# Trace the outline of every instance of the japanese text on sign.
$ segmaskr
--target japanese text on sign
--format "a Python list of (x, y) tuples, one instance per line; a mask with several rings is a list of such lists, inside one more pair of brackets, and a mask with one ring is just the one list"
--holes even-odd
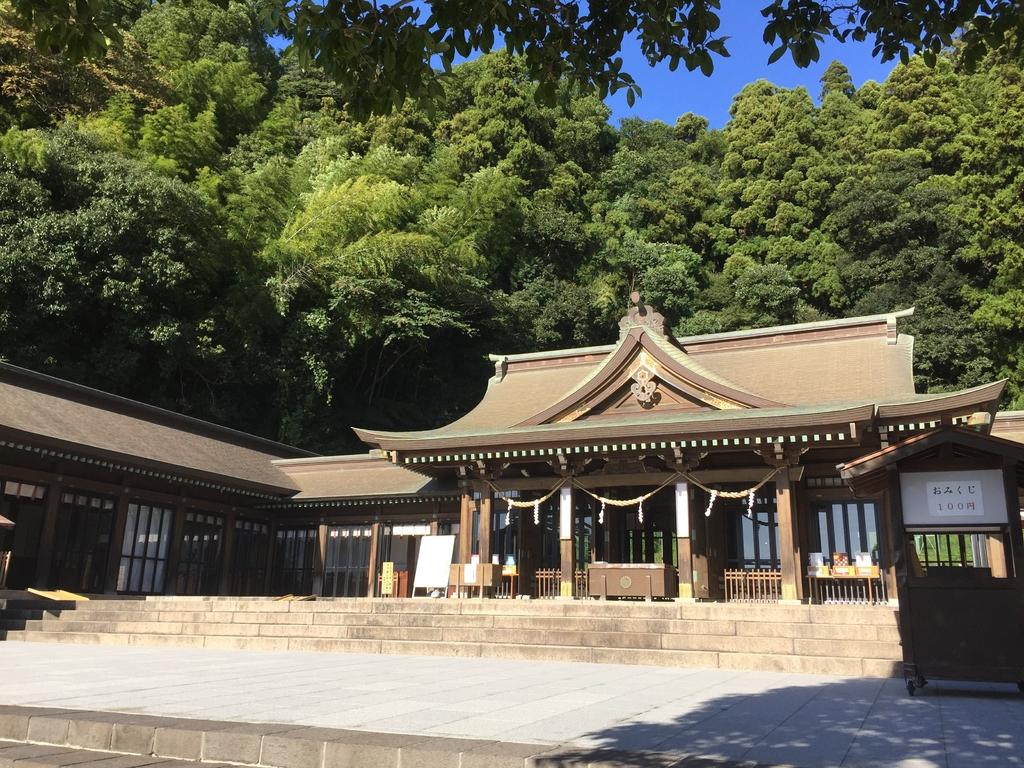
[(394, 562), (390, 561), (386, 561), (382, 564), (381, 581), (381, 596), (390, 596), (394, 595), (395, 577)]
[(928, 504), (935, 516), (984, 516), (984, 510), (981, 480), (969, 479), (944, 482), (928, 482), (927, 487)]

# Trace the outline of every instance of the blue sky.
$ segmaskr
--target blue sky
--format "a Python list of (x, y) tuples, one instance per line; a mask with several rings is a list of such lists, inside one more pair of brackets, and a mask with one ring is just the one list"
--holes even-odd
[[(871, 56), (872, 41), (840, 43), (830, 38), (822, 44), (819, 62), (804, 69), (795, 66), (788, 54), (770, 66), (766, 62), (773, 48), (762, 41), (765, 20), (758, 11), (763, 3), (752, 0), (726, 0), (722, 4), (720, 34), (729, 36), (730, 58), (714, 57), (715, 71), (709, 78), (698, 72), (688, 72), (682, 64), (674, 73), (664, 64), (651, 68), (641, 54), (637, 42), (632, 40), (623, 50), (624, 69), (631, 74), (644, 92), (632, 108), (627, 105), (624, 91), (606, 99), (613, 112), (611, 120), (616, 126), (625, 116), (661, 120), (672, 125), (678, 116), (690, 112), (705, 116), (713, 128), (723, 127), (729, 118), (728, 111), (733, 98), (746, 84), (763, 78), (788, 89), (803, 85), (816, 101), (820, 88), (820, 77), (831, 62), (838, 59), (846, 65), (857, 87), (869, 80), (883, 81), (896, 63), (892, 61), (882, 64)], [(278, 50), (286, 42), (277, 36), (269, 41)]]
[(758, 10), (764, 4), (748, 0), (722, 3), (720, 34), (731, 36), (727, 45), (732, 55), (727, 59), (715, 57), (715, 71), (709, 78), (698, 72), (688, 72), (682, 64), (675, 72), (669, 71), (667, 64), (650, 68), (635, 42), (622, 51), (624, 67), (643, 89), (643, 97), (631, 108), (627, 106), (624, 91), (606, 100), (613, 111), (612, 121), (616, 124), (624, 117), (656, 118), (672, 125), (680, 114), (691, 112), (707, 117), (712, 127), (721, 127), (729, 120), (728, 110), (732, 99), (746, 84), (763, 78), (783, 87), (805, 86), (816, 101), (820, 88), (819, 79), (831, 61), (838, 59), (846, 65), (858, 87), (868, 80), (883, 81), (895, 64), (891, 61), (884, 64), (871, 57), (871, 41), (842, 43), (829, 39), (822, 45), (820, 61), (805, 69), (796, 68), (788, 54), (772, 65), (766, 63), (772, 47), (762, 42), (762, 35), (765, 21)]

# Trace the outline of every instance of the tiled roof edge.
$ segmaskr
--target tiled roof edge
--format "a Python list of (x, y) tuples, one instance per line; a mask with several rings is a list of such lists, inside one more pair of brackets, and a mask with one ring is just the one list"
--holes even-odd
[[(674, 338), (675, 345), (691, 344), (747, 338), (784, 333), (795, 333), (818, 330), (884, 323), (894, 325), (897, 319), (914, 315), (915, 308), (912, 307), (887, 313), (776, 326), (748, 329)], [(617, 344), (612, 344), (513, 354), (488, 354), (490, 362), (506, 362), (511, 363), (563, 358), (593, 354), (606, 354), (616, 349)]]
[(221, 425), (83, 385), (36, 371), (0, 361), (0, 371), (25, 379), (95, 399), (156, 416), (171, 422), (172, 427), (176, 422), (184, 427), (203, 430), (209, 433), (224, 435), (236, 444), (244, 442), (250, 447), (262, 446), (266, 449), (272, 449), (276, 452), (290, 453), (302, 457), (315, 457), (316, 453)]
[(324, 464), (345, 463), (357, 464), (363, 462), (371, 462), (388, 461), (387, 455), (378, 449), (373, 449), (365, 453), (332, 455), (318, 455), (299, 458), (291, 458), (273, 459), (272, 463), (276, 466), (283, 468), (302, 467), (313, 467)]
[(838, 318), (829, 320), (716, 333), (677, 338), (676, 341), (679, 345), (747, 338), (784, 333), (790, 333), (882, 323), (894, 325), (897, 319), (914, 315), (914, 307), (887, 313), (847, 318)]
[(593, 354), (606, 354), (614, 350), (619, 345), (611, 344), (577, 348), (573, 348), (503, 355), (504, 354), (489, 354), (488, 357), (491, 362), (507, 362), (511, 363), (570, 357)]

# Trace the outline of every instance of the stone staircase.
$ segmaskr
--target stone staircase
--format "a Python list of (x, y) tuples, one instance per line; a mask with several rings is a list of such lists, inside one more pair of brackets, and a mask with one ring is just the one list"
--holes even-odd
[(197, 598), (153, 597), (145, 599), (101, 599), (75, 603), (54, 603), (32, 599), (0, 599), (0, 637), (20, 641), (216, 648), (494, 657), (498, 658), (725, 668), (875, 677), (899, 675), (902, 656), (895, 610), (890, 607), (564, 601), (393, 599), (324, 599), (313, 601), (276, 601), (264, 598)]

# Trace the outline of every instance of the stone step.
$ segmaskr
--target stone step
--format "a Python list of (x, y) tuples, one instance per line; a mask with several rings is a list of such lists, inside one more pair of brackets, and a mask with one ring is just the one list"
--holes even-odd
[(747, 669), (849, 676), (886, 677), (898, 674), (899, 658), (888, 644), (857, 647), (861, 653), (878, 654), (867, 656), (843, 656), (841, 644), (820, 643), (793, 653), (766, 653), (739, 646), (721, 649), (663, 648), (628, 648), (500, 642), (470, 642), (387, 639), (320, 638), (302, 637), (187, 636), (152, 634), (115, 634), (32, 630), (13, 633), (7, 639), (11, 641), (256, 650), (276, 650), (400, 654), (438, 656), (477, 656), (508, 659), (637, 664), (661, 666)]
[(52, 611), (74, 610), (80, 613), (122, 614), (143, 612), (162, 616), (175, 613), (199, 615), (249, 615), (306, 616), (311, 614), (378, 615), (491, 616), (506, 619), (513, 616), (532, 617), (538, 619), (587, 619), (765, 621), (785, 623), (830, 623), (887, 626), (896, 626), (896, 609), (883, 606), (825, 606), (715, 603), (657, 603), (585, 601), (507, 600), (395, 600), (369, 599), (302, 601), (167, 600), (108, 600), (66, 604), (47, 602), (10, 607)]
[[(505, 632), (629, 632), (655, 634), (695, 634), (801, 638), (831, 638), (840, 633), (836, 624), (709, 620), (643, 619), (630, 620), (598, 618), (410, 614), (372, 614), (322, 613), (314, 614), (254, 613), (110, 612), (67, 611), (41, 614), (28, 612), (21, 618), (0, 619), (0, 628), (14, 629), (29, 628), (34, 629), (91, 624), (111, 626), (108, 631), (198, 633), (200, 626), (209, 627), (210, 633), (231, 634), (323, 634), (330, 637), (329, 627), (364, 627), (366, 632), (379, 628), (453, 628), (485, 630), (495, 629)], [(866, 624), (855, 624), (844, 629), (843, 634), (854, 639), (899, 641), (896, 627)], [(238, 631), (223, 629), (238, 626)]]
[(201, 764), (193, 762), (165, 759), (160, 757), (131, 755), (92, 750), (76, 749), (52, 745), (0, 740), (0, 768), (82, 768), (140, 768), (144, 765), (148, 768), (188, 768)]
[(142, 600), (99, 600), (70, 605), (82, 611), (99, 612), (145, 612), (315, 614), (319, 613), (469, 615), (604, 618), (708, 620), (750, 620), (807, 623), (851, 623), (892, 626), (896, 623), (896, 609), (887, 606), (797, 605), (723, 603), (649, 603), (627, 601), (487, 600), (365, 599), (323, 599), (312, 601), (278, 601), (262, 599), (239, 600), (230, 598), (188, 599), (168, 597)]
[[(71, 626), (90, 623), (111, 625), (111, 631), (208, 633), (251, 635), (321, 634), (335, 636), (321, 627), (366, 627), (370, 633), (374, 627), (493, 629), (509, 632), (631, 632), (657, 634), (698, 634), (827, 639), (842, 635), (853, 639), (898, 642), (899, 634), (895, 622), (866, 622), (856, 614), (829, 612), (828, 621), (785, 621), (774, 618), (758, 620), (750, 614), (741, 619), (705, 618), (610, 618), (602, 616), (537, 616), (517, 614), (385, 613), (309, 612), (305, 613), (267, 612), (99, 611), (86, 609), (41, 612), (24, 610), (0, 612), (0, 629), (47, 628), (61, 624)], [(836, 620), (841, 616), (848, 621)]]
[(402, 640), (444, 643), (489, 643), (527, 645), (561, 645), (587, 647), (758, 652), (778, 654), (800, 653), (845, 657), (900, 658), (899, 642), (878, 639), (874, 627), (853, 628), (837, 636), (835, 625), (793, 625), (790, 632), (758, 634), (755, 622), (740, 635), (729, 622), (718, 630), (677, 622), (677, 632), (643, 632), (621, 621), (618, 630), (523, 629), (498, 627), (322, 625), (235, 623), (184, 623), (149, 621), (122, 622), (80, 621), (75, 618), (9, 622), (10, 632), (32, 631), (119, 635), (169, 635), (185, 637), (204, 636), (378, 640)]
[[(593, 748), (583, 755), (579, 748), (568, 751), (550, 744), (535, 744), (321, 728), (286, 724), (209, 721), (117, 713), (0, 706), (0, 768), (206, 768), (235, 765), (275, 768), (466, 768), (561, 768), (609, 765), (610, 751)], [(654, 761), (655, 753), (615, 753), (616, 764), (626, 768), (665, 764), (676, 760)]]

